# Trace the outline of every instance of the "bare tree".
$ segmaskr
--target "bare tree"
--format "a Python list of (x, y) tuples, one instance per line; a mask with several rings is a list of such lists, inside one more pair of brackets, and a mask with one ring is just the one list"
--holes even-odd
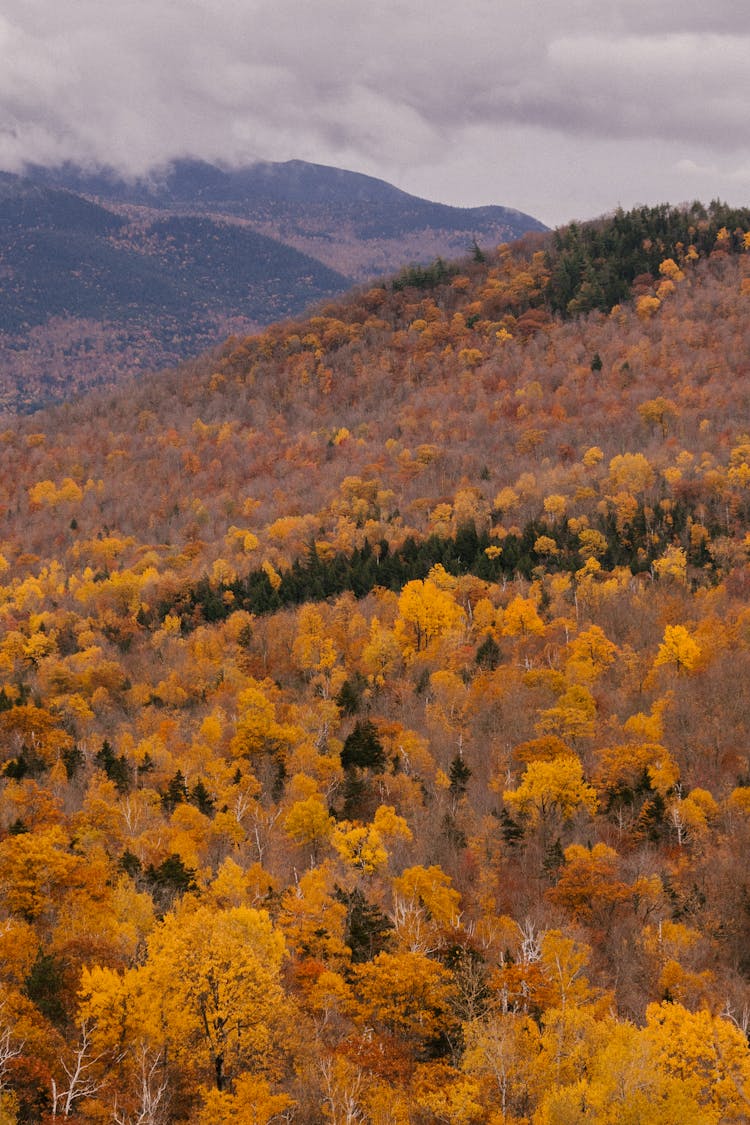
[[(0, 1095), (8, 1089), (8, 1079), (7, 1075), (9, 1063), (20, 1055), (23, 1049), (24, 1043), (15, 1041), (10, 1025), (4, 1024), (0, 1033)], [(0, 1016), (4, 1006), (4, 1002), (0, 1007)]]
[(113, 1125), (160, 1125), (167, 1120), (168, 1100), (168, 1083), (164, 1070), (164, 1060), (162, 1052), (153, 1053), (149, 1051), (145, 1044), (141, 1044), (138, 1054), (137, 1104), (132, 1112), (118, 1110), (116, 1103), (113, 1112)]
[(104, 1078), (95, 1076), (95, 1066), (102, 1058), (103, 1054), (91, 1055), (91, 1027), (88, 1021), (83, 1020), (78, 1046), (73, 1055), (71, 1064), (61, 1061), (62, 1068), (67, 1078), (67, 1085), (59, 1090), (55, 1077), (51, 1078), (52, 1094), (52, 1117), (69, 1117), (75, 1103), (81, 1099), (94, 1096), (104, 1084)]

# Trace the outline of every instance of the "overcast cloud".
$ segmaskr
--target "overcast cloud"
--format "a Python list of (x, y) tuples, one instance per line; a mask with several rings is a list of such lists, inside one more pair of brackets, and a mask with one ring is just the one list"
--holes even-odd
[(299, 158), (367, 172), (423, 196), (460, 205), (502, 203), (531, 213), (552, 225), (639, 203), (721, 198), (736, 204), (750, 204), (750, 6), (733, 0), (618, 0), (455, 0), (37, 0), (5, 0), (0, 18), (0, 167), (18, 171), (24, 161), (106, 163), (136, 174), (185, 154), (227, 163)]

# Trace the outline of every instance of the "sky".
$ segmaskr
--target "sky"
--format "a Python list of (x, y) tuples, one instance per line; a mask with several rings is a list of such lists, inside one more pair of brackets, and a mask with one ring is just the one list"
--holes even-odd
[(462, 206), (502, 204), (531, 214), (552, 226), (636, 205), (720, 198), (733, 205), (750, 205), (750, 3), (737, 0), (362, 0), (4, 0), (0, 17), (0, 169), (19, 172), (25, 162), (108, 164), (129, 175), (140, 175), (185, 155), (228, 165), (301, 159), (375, 175), (425, 198)]

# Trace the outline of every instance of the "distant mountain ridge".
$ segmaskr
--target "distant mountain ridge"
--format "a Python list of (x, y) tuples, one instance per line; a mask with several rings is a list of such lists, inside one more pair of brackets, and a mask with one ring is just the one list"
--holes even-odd
[(426, 200), (408, 193), (383, 180), (360, 173), (298, 160), (283, 162), (262, 162), (235, 169), (225, 169), (199, 160), (178, 160), (148, 177), (127, 180), (111, 169), (86, 170), (70, 163), (51, 170), (30, 164), (25, 174), (32, 182), (117, 202), (172, 207), (179, 205), (215, 209), (217, 205), (228, 205), (249, 210), (263, 204), (281, 208), (288, 204), (364, 205), (394, 208), (409, 216), (431, 216), (447, 228), (464, 229), (473, 222), (503, 224), (514, 238), (527, 231), (548, 229), (536, 219), (517, 210), (499, 205), (470, 208), (456, 207)]
[(27, 167), (24, 176), (0, 174), (0, 409), (26, 409), (133, 373), (165, 367), (216, 346), (231, 332), (248, 333), (377, 276), (396, 273), (404, 264), (466, 254), (473, 242), (490, 246), (545, 227), (535, 219), (504, 207), (462, 209), (422, 200), (370, 176), (298, 161), (226, 170), (200, 161), (179, 161), (150, 177), (128, 182), (111, 169)]
[(86, 170), (70, 164), (56, 169), (28, 168), (27, 175), (34, 183), (67, 190), (107, 205), (141, 206), (161, 210), (208, 214), (249, 223), (258, 232), (277, 239), (316, 258), (356, 283), (399, 270), (405, 263), (429, 261), (436, 256), (455, 257), (465, 254), (473, 241), (489, 246), (516, 239), (529, 231), (547, 230), (541, 222), (522, 212), (502, 206), (460, 208), (425, 200), (407, 193), (382, 180), (355, 172), (294, 160), (282, 163), (260, 163), (237, 169), (225, 169), (198, 160), (180, 160), (147, 177), (128, 181), (111, 169)]

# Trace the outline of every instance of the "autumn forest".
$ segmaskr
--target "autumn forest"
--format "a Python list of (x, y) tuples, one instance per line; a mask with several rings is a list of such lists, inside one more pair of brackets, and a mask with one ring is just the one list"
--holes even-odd
[(715, 204), (641, 209), (416, 267), (249, 337), (233, 337), (210, 356), (14, 420), (0, 440), (0, 1123), (28, 1123), (384, 1125), (720, 1125), (750, 1120), (750, 246), (750, 213)]

